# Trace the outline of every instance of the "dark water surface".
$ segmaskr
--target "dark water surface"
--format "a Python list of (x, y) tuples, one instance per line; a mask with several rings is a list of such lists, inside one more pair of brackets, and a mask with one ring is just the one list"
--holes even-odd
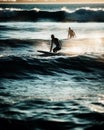
[[(13, 129), (21, 129), (28, 130), (41, 129), (39, 130), (47, 129), (45, 130), (56, 129), (67, 130), (72, 129), (74, 130), (79, 129), (81, 130), (98, 129), (102, 130), (104, 126), (104, 66), (104, 62), (97, 59), (82, 55), (83, 56), (73, 56), (71, 57), (66, 55), (62, 56), (41, 56), (35, 52), (33, 46), (35, 47), (32, 41), (36, 41), (36, 46), (40, 45), (38, 44), (39, 40), (30, 40), (29, 39), (27, 43), (22, 40), (22, 45), (19, 40), (1, 40), (1, 45), (0, 49), (2, 54), (6, 55), (1, 55), (0, 60), (0, 129), (4, 130)], [(5, 47), (5, 53), (3, 53)]]

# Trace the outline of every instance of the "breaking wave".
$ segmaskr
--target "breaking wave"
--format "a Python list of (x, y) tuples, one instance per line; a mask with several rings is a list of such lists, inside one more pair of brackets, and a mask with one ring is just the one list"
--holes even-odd
[(93, 8), (95, 9), (87, 8), (77, 8), (77, 9), (73, 11), (67, 10), (69, 9), (62, 7), (64, 8), (60, 8), (62, 9), (58, 11), (49, 11), (41, 10), (38, 8), (34, 8), (30, 10), (18, 8), (0, 8), (0, 21), (35, 21), (33, 22), (40, 21), (47, 21), (45, 20), (50, 21), (48, 20), (55, 21), (63, 21), (61, 22), (69, 21), (86, 22), (93, 22), (91, 21), (99, 22), (103, 22), (104, 20), (104, 9), (102, 8), (97, 8), (99, 9)]

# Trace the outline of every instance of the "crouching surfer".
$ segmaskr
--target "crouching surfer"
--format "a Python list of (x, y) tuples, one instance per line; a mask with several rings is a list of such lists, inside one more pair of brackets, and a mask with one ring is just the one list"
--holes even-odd
[[(58, 38), (56, 38), (52, 33), (51, 38), (51, 43), (50, 52), (54, 51), (52, 52), (57, 53), (57, 51), (61, 50), (61, 43)], [(53, 44), (55, 44), (55, 48), (53, 48)], [(52, 51), (52, 49), (53, 49), (53, 50)]]

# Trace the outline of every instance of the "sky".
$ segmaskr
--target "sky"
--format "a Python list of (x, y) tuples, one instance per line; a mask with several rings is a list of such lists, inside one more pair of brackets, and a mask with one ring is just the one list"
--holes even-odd
[(66, 2), (77, 3), (81, 2), (82, 3), (89, 3), (87, 2), (93, 3), (97, 3), (95, 2), (100, 3), (104, 3), (104, 0), (0, 0), (1, 4), (3, 2), (34, 2), (38, 3), (41, 2), (45, 3), (49, 2), (53, 3), (58, 2)]

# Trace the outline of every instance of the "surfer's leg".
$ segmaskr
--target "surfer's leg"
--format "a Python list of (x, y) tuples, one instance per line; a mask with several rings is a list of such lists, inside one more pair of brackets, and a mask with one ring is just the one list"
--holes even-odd
[(56, 46), (53, 50), (53, 52), (55, 52), (56, 54), (57, 50), (57, 48)]
[(55, 53), (60, 50), (62, 49), (60, 47), (56, 47), (53, 49), (53, 53), (54, 51)]

